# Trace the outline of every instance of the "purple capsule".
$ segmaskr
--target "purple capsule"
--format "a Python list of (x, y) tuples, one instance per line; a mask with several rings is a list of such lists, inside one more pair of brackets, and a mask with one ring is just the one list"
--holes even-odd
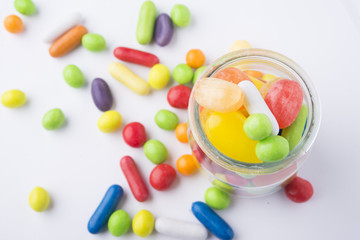
[(100, 111), (105, 111), (103, 112), (110, 110), (113, 104), (113, 99), (112, 94), (108, 85), (103, 79), (99, 78), (95, 78), (92, 82), (91, 89), (91, 94), (94, 102), (96, 106)]
[(155, 25), (155, 39), (156, 43), (160, 46), (165, 46), (171, 41), (173, 34), (174, 30), (173, 25), (171, 18), (167, 14), (163, 13), (164, 14), (161, 14), (157, 17)]

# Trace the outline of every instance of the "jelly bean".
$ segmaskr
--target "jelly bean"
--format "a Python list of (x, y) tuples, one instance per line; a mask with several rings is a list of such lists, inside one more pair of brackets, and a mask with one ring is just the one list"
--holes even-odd
[(91, 93), (93, 101), (96, 106), (99, 110), (104, 112), (110, 110), (113, 104), (113, 97), (110, 89), (108, 85), (103, 79), (99, 78), (95, 78), (92, 82), (91, 87)]
[(108, 228), (110, 233), (114, 236), (118, 237), (123, 235), (127, 233), (130, 227), (131, 223), (131, 219), (129, 215), (126, 211), (122, 210), (118, 210), (114, 212), (113, 212), (110, 217), (108, 223)]
[(133, 220), (132, 225), (133, 232), (138, 236), (142, 237), (146, 237), (151, 234), (154, 228), (155, 223), (155, 219), (151, 212), (146, 210), (141, 210), (134, 216)]
[(195, 71), (193, 78), (193, 83), (194, 85), (200, 76), (204, 71), (207, 67), (208, 66), (203, 66), (199, 68)]
[(166, 110), (162, 109), (164, 110), (159, 110), (155, 116), (154, 121), (155, 119), (156, 124), (162, 129), (167, 130), (175, 130), (176, 126), (179, 124), (179, 120), (178, 116), (174, 113), (168, 110)]
[(250, 80), (250, 78), (243, 72), (239, 69), (234, 67), (230, 67), (223, 69), (215, 74), (211, 77), (217, 78), (231, 82), (237, 84), (245, 80)]
[(104, 38), (101, 35), (93, 33), (86, 33), (82, 38), (82, 44), (86, 49), (90, 51), (97, 52), (104, 50), (106, 47), (106, 42)]
[(143, 151), (144, 151), (144, 153), (149, 160), (155, 164), (159, 164), (165, 161), (168, 156), (168, 152), (165, 146), (159, 141), (154, 139), (150, 139), (145, 143)]
[(74, 88), (79, 88), (83, 86), (85, 82), (85, 80), (84, 76), (82, 72), (76, 65), (70, 64), (66, 66), (63, 71), (63, 77), (68, 85)]
[(159, 191), (167, 190), (173, 183), (175, 180), (176, 176), (176, 172), (173, 167), (167, 164), (160, 164), (154, 168), (151, 172), (149, 178), (151, 186), (155, 189)]
[(126, 86), (134, 92), (140, 95), (145, 95), (149, 93), (150, 91), (150, 85), (143, 79), (138, 76), (125, 66), (123, 64), (116, 62), (114, 62), (109, 65), (108, 70), (113, 77)]
[(167, 100), (170, 105), (175, 108), (186, 109), (187, 109), (189, 100), (191, 93), (191, 88), (188, 87), (183, 85), (178, 85), (169, 89), (167, 96)]
[(148, 80), (150, 86), (155, 89), (159, 90), (165, 87), (169, 81), (170, 79), (170, 72), (168, 68), (165, 65), (161, 64), (155, 64), (151, 69)]
[(136, 36), (138, 43), (142, 44), (146, 44), (150, 43), (153, 37), (154, 29), (156, 18), (157, 13), (156, 8), (153, 2), (151, 1), (145, 1), (142, 5), (140, 10), (137, 27), (136, 34)]
[(182, 123), (178, 124), (175, 130), (175, 133), (176, 137), (180, 142), (184, 143), (188, 143), (187, 128), (187, 123)]
[(285, 192), (287, 197), (291, 200), (297, 203), (302, 203), (307, 201), (312, 197), (313, 193), (313, 188), (310, 182), (304, 179), (299, 177), (295, 177), (285, 188)]
[(164, 46), (168, 45), (172, 38), (174, 30), (173, 24), (171, 19), (168, 14), (162, 13), (164, 14), (161, 14), (157, 17), (155, 25), (155, 39), (156, 43), (160, 46)]
[(145, 128), (141, 123), (137, 122), (133, 122), (128, 124), (124, 127), (122, 134), (123, 134), (124, 141), (129, 145), (129, 146), (137, 148), (143, 146), (146, 141), (147, 137), (146, 133)]
[(266, 96), (266, 95), (273, 84), (282, 79), (278, 78), (274, 78), (276, 79), (273, 79), (265, 83), (259, 90), (259, 91), (263, 98), (267, 97)]
[(251, 76), (258, 79), (261, 79), (263, 75), (263, 73), (259, 71), (253, 70), (246, 70), (243, 72), (249, 76)]
[(230, 51), (230, 52), (239, 50), (244, 49), (250, 48), (252, 47), (250, 43), (248, 41), (244, 40), (236, 40), (232, 45)]
[(289, 149), (290, 151), (300, 142), (304, 128), (307, 119), (308, 111), (307, 106), (303, 105), (300, 110), (298, 115), (294, 122), (288, 127), (284, 129), (283, 130), (281, 136), (282, 136), (288, 140), (289, 144)]
[(186, 154), (187, 155), (182, 155), (181, 157), (177, 159), (176, 163), (176, 167), (179, 173), (180, 173), (183, 175), (190, 175), (194, 173), (197, 169), (195, 162), (196, 161), (192, 155)]
[(14, 2), (14, 6), (16, 10), (20, 13), (24, 15), (33, 15), (36, 11), (36, 7), (34, 3), (30, 0), (15, 0)]
[(2, 105), (8, 108), (17, 108), (25, 104), (26, 100), (26, 98), (25, 94), (21, 90), (13, 89), (14, 90), (9, 90), (3, 93), (3, 94), (1, 97), (1, 101)]
[(79, 45), (81, 42), (82, 37), (87, 33), (87, 29), (83, 26), (79, 25), (72, 28), (56, 40), (51, 46), (49, 50), (50, 55), (53, 57), (60, 57), (68, 53)]
[(199, 105), (211, 110), (224, 113), (233, 112), (239, 109), (243, 105), (244, 101), (244, 95), (241, 89), (234, 84), (233, 83), (214, 78), (204, 78), (197, 81), (199, 81), (195, 90), (195, 98)]
[(244, 104), (246, 109), (250, 115), (256, 113), (262, 113), (268, 116), (272, 124), (272, 133), (273, 135), (277, 135), (279, 131), (279, 125), (272, 112), (267, 105), (259, 92), (255, 86), (249, 81), (243, 81), (238, 84), (238, 85), (243, 91), (245, 98)]
[(70, 29), (74, 27), (82, 22), (82, 17), (80, 13), (76, 12), (69, 15), (68, 15), (55, 25), (55, 27), (52, 27), (49, 31), (44, 37), (44, 42), (48, 43), (52, 43), (53, 42), (58, 38), (65, 33)]
[(175, 5), (174, 5), (171, 11), (171, 18), (174, 24), (179, 27), (185, 27), (189, 25), (191, 18), (191, 14), (189, 10), (185, 5), (181, 4), (177, 4)]
[(290, 80), (286, 79), (282, 79), (273, 84), (266, 95), (265, 101), (271, 111), (274, 115), (281, 129), (290, 126), (297, 116), (299, 112), (302, 105), (303, 99), (303, 93), (300, 84), (295, 81)]
[(251, 115), (246, 119), (246, 120), (244, 124), (244, 130), (248, 137), (254, 140), (261, 140), (271, 135), (272, 129), (272, 124), (268, 116), (262, 113), (256, 113)]
[(271, 80), (278, 78), (277, 77), (271, 74), (264, 74), (261, 79), (267, 82)]
[(189, 50), (186, 56), (186, 61), (187, 65), (193, 68), (198, 68), (202, 66), (205, 62), (205, 56), (201, 50), (197, 49), (193, 49)]
[(4, 21), (4, 26), (7, 31), (11, 33), (18, 33), (22, 31), (23, 29), (23, 24), (22, 19), (15, 15), (10, 15), (6, 17)]
[(59, 128), (64, 124), (65, 120), (64, 114), (63, 114), (62, 110), (58, 108), (55, 108), (50, 110), (43, 116), (42, 121), (42, 123), (43, 127), (47, 130), (55, 130)]
[(193, 77), (193, 71), (191, 68), (191, 67), (186, 64), (179, 64), (174, 68), (173, 72), (173, 76), (174, 80), (180, 84), (188, 84), (186, 83), (192, 82), (191, 81)]
[(99, 119), (97, 123), (98, 129), (105, 133), (110, 133), (115, 131), (119, 129), (121, 125), (122, 121), (122, 117), (121, 114), (113, 110), (111, 110), (103, 113), (101, 117)]
[(199, 224), (182, 221), (180, 220), (163, 217), (159, 217), (156, 219), (155, 226), (156, 232), (176, 238), (183, 239), (203, 240), (207, 239), (208, 234), (207, 230), (203, 226)]
[(279, 161), (283, 159), (288, 155), (289, 151), (289, 145), (288, 141), (284, 138), (280, 136), (276, 135), (277, 136), (270, 136), (258, 142), (255, 149), (257, 157), (261, 160), (265, 162), (274, 162)]
[(153, 54), (138, 50), (124, 47), (116, 47), (113, 52), (114, 56), (120, 60), (137, 64), (149, 67), (151, 67), (159, 63), (159, 58)]
[(93, 214), (90, 219), (87, 227), (89, 232), (93, 234), (99, 233), (101, 230), (106, 224), (109, 218), (116, 208), (116, 207), (120, 201), (123, 195), (123, 190), (120, 186), (115, 184), (109, 187), (102, 200)]
[(35, 211), (37, 212), (41, 212), (45, 211), (48, 207), (50, 202), (50, 197), (48, 193), (44, 188), (37, 186), (31, 192), (28, 199), (30, 207)]
[(120, 166), (124, 174), (132, 192), (134, 196), (137, 201), (142, 202), (147, 200), (149, 196), (149, 192), (147, 187), (140, 173), (134, 160), (129, 156), (124, 156), (120, 161)]
[(233, 239), (234, 235), (232, 228), (217, 214), (207, 205), (205, 203), (198, 201), (199, 202), (194, 202), (192, 205), (192, 211), (196, 218), (213, 234), (218, 238), (221, 239), (228, 240)]
[(218, 210), (226, 209), (229, 206), (230, 202), (230, 198), (228, 194), (215, 187), (209, 187), (205, 193), (205, 202), (211, 207)]

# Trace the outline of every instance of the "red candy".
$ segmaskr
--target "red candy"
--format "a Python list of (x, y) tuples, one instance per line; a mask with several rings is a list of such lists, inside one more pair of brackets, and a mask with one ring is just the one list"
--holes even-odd
[(159, 165), (155, 167), (152, 171), (150, 175), (150, 183), (154, 189), (161, 191), (168, 189), (172, 184), (174, 181), (176, 177), (176, 173), (175, 169), (171, 166), (167, 164), (159, 164)]
[(138, 169), (134, 160), (129, 156), (124, 156), (120, 161), (120, 166), (126, 178), (132, 192), (135, 198), (140, 202), (147, 200), (149, 196), (149, 192), (147, 187)]
[(313, 194), (313, 188), (310, 182), (306, 180), (299, 177), (295, 177), (285, 188), (285, 192), (288, 198), (293, 201), (297, 203), (300, 203), (305, 202), (311, 198)]
[(137, 64), (149, 67), (151, 67), (159, 63), (159, 61), (158, 57), (150, 53), (145, 52), (134, 49), (123, 47), (117, 47), (113, 52), (114, 56), (120, 60)]
[(143, 146), (146, 141), (147, 138), (144, 126), (141, 123), (137, 122), (133, 122), (126, 125), (123, 130), (123, 136), (124, 140), (129, 146), (134, 147), (139, 147)]
[(273, 84), (267, 93), (265, 99), (266, 103), (273, 114), (277, 121), (280, 129), (286, 128), (292, 124), (296, 118), (299, 112), (302, 105), (303, 99), (303, 93), (300, 84), (295, 81), (290, 80), (286, 79), (282, 79)]
[(169, 91), (167, 95), (167, 99), (170, 105), (175, 108), (186, 109), (188, 106), (189, 99), (191, 94), (191, 88), (188, 87), (183, 85), (179, 85), (172, 87)]

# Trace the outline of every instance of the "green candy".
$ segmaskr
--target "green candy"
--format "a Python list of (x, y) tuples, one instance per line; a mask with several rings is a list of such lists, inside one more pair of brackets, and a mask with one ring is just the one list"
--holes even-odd
[(149, 139), (144, 145), (144, 153), (149, 160), (155, 164), (160, 164), (166, 160), (168, 156), (168, 152), (165, 146), (159, 141), (154, 139)]
[(175, 130), (175, 129), (179, 123), (179, 119), (177, 115), (174, 113), (168, 110), (159, 110), (155, 116), (154, 121), (155, 119), (156, 124), (162, 129), (167, 130)]
[(93, 33), (86, 33), (82, 38), (82, 45), (88, 50), (94, 52), (98, 52), (104, 50), (106, 47), (106, 42), (104, 38), (101, 35)]
[(279, 161), (283, 159), (288, 155), (289, 151), (289, 144), (287, 140), (283, 137), (276, 135), (275, 137), (274, 135), (266, 138), (265, 139), (258, 142), (255, 147), (256, 155), (261, 161), (266, 162), (274, 162)]
[(247, 136), (252, 139), (258, 141), (263, 139), (271, 135), (272, 129), (272, 124), (270, 120), (266, 114), (260, 113), (256, 113), (251, 115), (246, 119), (244, 123), (243, 128)]
[(131, 219), (129, 215), (126, 211), (122, 210), (118, 210), (114, 212), (113, 212), (108, 221), (108, 227), (109, 231), (112, 235), (117, 237), (120, 236), (121, 236), (127, 233), (130, 227), (131, 223)]
[(24, 15), (33, 15), (36, 11), (36, 7), (34, 3), (30, 0), (15, 0), (14, 2), (14, 6), (16, 10), (20, 13)]
[(181, 4), (178, 4), (174, 5), (171, 11), (171, 17), (172, 21), (176, 26), (181, 27), (185, 27), (189, 25), (191, 18), (191, 14), (189, 10), (185, 5)]
[(205, 202), (211, 207), (218, 210), (226, 209), (229, 206), (230, 202), (230, 198), (228, 194), (215, 187), (212, 187), (208, 188), (205, 194)]
[(85, 82), (85, 80), (84, 76), (82, 72), (76, 65), (70, 64), (66, 66), (63, 71), (63, 77), (68, 85), (69, 85), (74, 88), (79, 88), (83, 86)]
[(185, 84), (190, 83), (193, 77), (193, 71), (191, 67), (186, 64), (179, 64), (174, 68), (173, 72), (173, 76), (174, 80), (180, 84)]
[(43, 127), (47, 130), (55, 130), (61, 127), (63, 124), (65, 120), (65, 118), (63, 113), (60, 108), (55, 108), (50, 110), (43, 116), (42, 123)]
[(203, 66), (199, 68), (195, 71), (193, 78), (193, 83), (194, 85), (199, 77), (207, 67), (208, 66)]
[(289, 144), (289, 147), (290, 151), (299, 143), (302, 137), (302, 134), (304, 130), (304, 126), (305, 126), (308, 113), (308, 108), (304, 104), (301, 108), (299, 113), (297, 117), (293, 123), (288, 127), (284, 129), (283, 130), (281, 135), (288, 140)]
[(152, 1), (145, 1), (142, 5), (140, 10), (137, 27), (136, 32), (136, 36), (138, 43), (145, 45), (151, 42), (154, 34), (155, 23), (157, 15), (157, 12), (156, 7)]

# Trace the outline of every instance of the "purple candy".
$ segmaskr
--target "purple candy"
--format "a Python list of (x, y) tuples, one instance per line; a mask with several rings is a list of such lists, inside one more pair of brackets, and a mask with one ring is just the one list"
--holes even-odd
[(97, 108), (101, 111), (106, 111), (110, 110), (113, 104), (113, 99), (112, 94), (108, 85), (103, 79), (99, 78), (95, 78), (92, 82), (91, 89), (91, 94), (94, 102)]
[(167, 14), (163, 13), (164, 14), (161, 14), (157, 17), (155, 25), (155, 39), (156, 43), (160, 46), (165, 46), (171, 41), (173, 34), (174, 30), (173, 25), (171, 18)]

